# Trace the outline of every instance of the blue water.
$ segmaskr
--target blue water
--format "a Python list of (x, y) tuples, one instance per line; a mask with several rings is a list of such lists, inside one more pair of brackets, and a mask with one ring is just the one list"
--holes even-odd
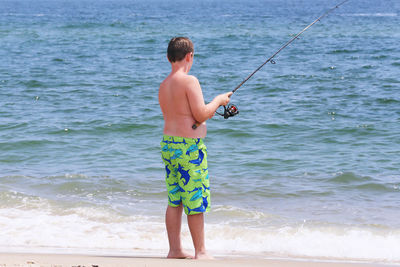
[[(0, 5), (0, 245), (5, 250), (60, 250), (101, 251), (108, 253), (165, 253), (167, 245), (163, 219), (166, 203), (164, 175), (159, 146), (162, 134), (163, 121), (157, 98), (158, 86), (171, 69), (165, 55), (168, 42), (173, 36), (188, 36), (195, 42), (195, 60), (191, 73), (200, 80), (206, 101), (210, 101), (216, 94), (231, 90), (286, 42), (336, 3), (328, 0), (176, 1), (61, 1), (1, 0)], [(350, 0), (307, 31), (275, 58), (276, 64), (268, 64), (238, 90), (231, 101), (239, 106), (240, 114), (228, 120), (216, 116), (208, 122), (208, 135), (205, 141), (208, 147), (210, 176), (212, 185), (212, 211), (207, 216), (207, 228), (210, 250), (216, 254), (230, 254), (234, 251), (248, 255), (327, 258), (390, 262), (400, 262), (400, 104), (400, 1)], [(184, 234), (185, 247), (192, 248), (187, 230)], [(47, 230), (39, 236), (33, 233), (43, 229)]]

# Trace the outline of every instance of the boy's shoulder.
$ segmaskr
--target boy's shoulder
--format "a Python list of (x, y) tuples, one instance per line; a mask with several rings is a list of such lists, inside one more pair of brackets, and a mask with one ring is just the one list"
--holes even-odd
[(166, 87), (181, 87), (187, 89), (193, 88), (197, 88), (200, 84), (196, 76), (185, 74), (171, 75), (171, 74), (165, 78), (161, 83), (160, 85), (160, 89)]
[(182, 85), (190, 87), (199, 85), (199, 81), (198, 81), (197, 77), (193, 76), (194, 75), (184, 74), (180, 74), (173, 77), (171, 77), (172, 82), (175, 83)]
[(186, 82), (190, 84), (191, 85), (195, 85), (199, 84), (199, 82), (197, 78), (198, 77), (196, 77), (192, 75), (184, 75), (186, 76), (185, 78)]
[(184, 73), (179, 73), (178, 75), (178, 73), (174, 75), (173, 76), (179, 79), (182, 79), (190, 81), (198, 81), (198, 79), (193, 75), (188, 74)]

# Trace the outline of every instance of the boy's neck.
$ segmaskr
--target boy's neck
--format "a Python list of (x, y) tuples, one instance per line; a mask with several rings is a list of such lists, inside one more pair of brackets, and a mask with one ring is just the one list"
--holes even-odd
[(180, 61), (171, 62), (171, 65), (172, 69), (171, 73), (175, 73), (182, 72), (186, 74), (189, 72), (192, 66), (193, 62), (193, 53), (187, 53), (185, 57)]
[(184, 63), (186, 62), (175, 62), (171, 64), (171, 69), (172, 67), (171, 73), (175, 73), (182, 72), (186, 74), (190, 71), (190, 65), (186, 64)]

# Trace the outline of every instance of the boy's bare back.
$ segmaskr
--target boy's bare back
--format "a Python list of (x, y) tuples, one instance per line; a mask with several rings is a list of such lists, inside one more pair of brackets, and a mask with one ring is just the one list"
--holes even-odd
[[(197, 122), (193, 113), (199, 113), (198, 109), (202, 106), (195, 102), (201, 101), (204, 104), (203, 96), (201, 90), (198, 80), (194, 76), (188, 75), (183, 71), (170, 72), (172, 73), (160, 84), (159, 95), (159, 102), (164, 118), (164, 134), (172, 136), (178, 136), (192, 138), (203, 138), (206, 136), (207, 130), (205, 121), (200, 124), (196, 130), (192, 129), (192, 125)], [(201, 120), (201, 116), (199, 116), (199, 120)]]
[[(173, 38), (168, 48), (168, 59), (171, 64), (171, 72), (161, 84), (159, 90), (159, 102), (164, 118), (164, 135), (175, 136), (190, 138), (205, 138), (207, 131), (205, 121), (213, 116), (219, 106), (228, 104), (230, 95), (233, 93), (230, 92), (216, 96), (210, 103), (205, 104), (201, 88), (197, 78), (188, 74), (193, 64), (194, 52), (193, 45), (189, 39), (185, 38)], [(197, 128), (193, 130), (192, 126), (196, 124)]]

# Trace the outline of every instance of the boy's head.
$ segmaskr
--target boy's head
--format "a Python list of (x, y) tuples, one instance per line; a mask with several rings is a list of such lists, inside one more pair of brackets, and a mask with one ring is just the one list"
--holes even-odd
[(193, 53), (194, 51), (194, 46), (192, 42), (189, 38), (185, 37), (175, 37), (170, 40), (168, 47), (167, 54), (168, 59), (171, 63), (183, 60), (188, 53)]

